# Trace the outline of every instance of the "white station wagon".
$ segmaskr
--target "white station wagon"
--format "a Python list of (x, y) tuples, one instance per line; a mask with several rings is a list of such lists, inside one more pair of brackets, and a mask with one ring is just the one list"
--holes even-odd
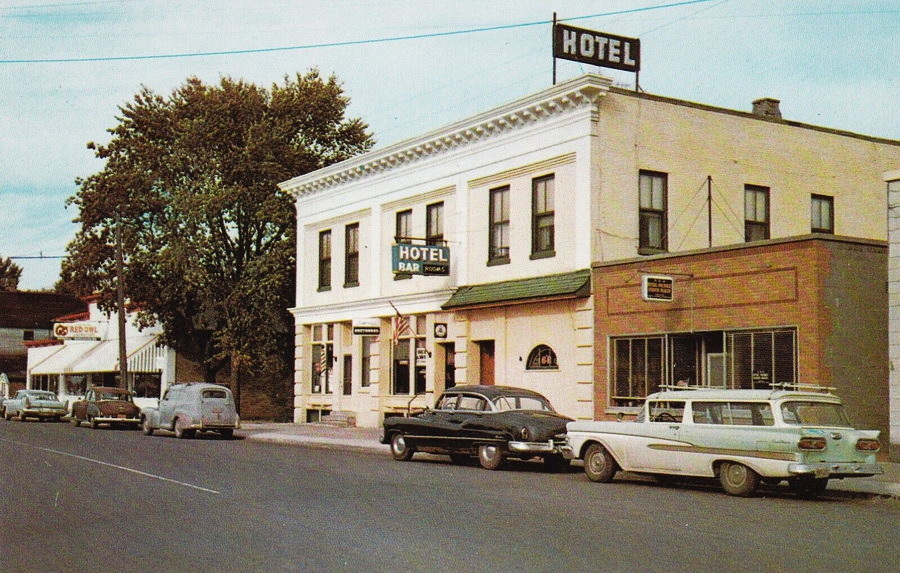
[(751, 495), (761, 482), (776, 484), (784, 480), (801, 496), (814, 497), (825, 489), (829, 479), (872, 476), (884, 472), (874, 458), (880, 448), (879, 431), (854, 430), (845, 413), (841, 400), (826, 387), (795, 386), (769, 390), (672, 389), (649, 395), (636, 421), (576, 421), (568, 423), (565, 456), (584, 460), (584, 471), (590, 480), (602, 483), (612, 480), (618, 470), (650, 474), (660, 477), (675, 476), (717, 477), (727, 494), (744, 496)]

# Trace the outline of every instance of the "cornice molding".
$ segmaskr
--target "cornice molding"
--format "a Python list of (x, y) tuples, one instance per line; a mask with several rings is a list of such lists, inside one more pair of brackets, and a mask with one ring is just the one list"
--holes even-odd
[(375, 150), (313, 172), (299, 176), (279, 184), (279, 188), (297, 198), (325, 189), (394, 169), (412, 162), (451, 151), (458, 148), (520, 129), (555, 116), (585, 107), (594, 107), (601, 97), (609, 91), (612, 79), (594, 74), (587, 74), (559, 84), (542, 91), (414, 138), (406, 140), (379, 150)]

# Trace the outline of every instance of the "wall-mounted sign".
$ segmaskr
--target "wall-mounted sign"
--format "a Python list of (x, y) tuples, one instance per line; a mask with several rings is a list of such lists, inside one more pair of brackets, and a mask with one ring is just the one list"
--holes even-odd
[(561, 24), (555, 24), (553, 35), (553, 53), (554, 57), (588, 64), (634, 72), (640, 71), (640, 40), (636, 38), (623, 37)]
[(434, 323), (433, 331), (434, 333), (434, 337), (439, 339), (443, 339), (447, 338), (448, 330), (447, 323)]
[(100, 339), (100, 325), (96, 322), (74, 322), (70, 323), (55, 323), (53, 327), (53, 335), (58, 339)]
[(394, 273), (400, 273), (430, 275), (449, 275), (450, 253), (449, 247), (433, 245), (418, 245), (402, 243), (392, 245), (392, 269)]
[(352, 324), (352, 334), (360, 336), (380, 336), (380, 327), (381, 321), (376, 318), (364, 318), (362, 319), (353, 319)]
[(643, 300), (649, 301), (672, 302), (674, 295), (674, 280), (672, 276), (658, 275), (644, 275), (642, 278), (642, 286), (641, 291)]

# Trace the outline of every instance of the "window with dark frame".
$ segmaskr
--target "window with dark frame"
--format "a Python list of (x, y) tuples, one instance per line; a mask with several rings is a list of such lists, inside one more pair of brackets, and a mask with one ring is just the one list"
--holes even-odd
[(489, 209), (489, 248), (488, 265), (504, 264), (509, 263), (509, 228), (510, 224), (509, 217), (509, 186), (490, 190)]
[(345, 274), (344, 287), (354, 287), (359, 285), (359, 223), (355, 223), (345, 226)]
[(821, 233), (834, 234), (834, 221), (833, 198), (834, 197), (814, 194), (811, 197), (811, 233)]
[(443, 202), (426, 205), (426, 245), (444, 246), (444, 215), (443, 210), (444, 206)]
[[(409, 209), (396, 212), (395, 227), (395, 241), (397, 244), (404, 243), (411, 243), (412, 227), (412, 210)], [(394, 280), (409, 279), (413, 276), (409, 273), (394, 273)]]
[(319, 242), (318, 249), (319, 259), (318, 286), (319, 290), (329, 290), (331, 286), (331, 230), (324, 230), (319, 233)]
[(770, 206), (769, 204), (770, 192), (769, 188), (752, 185), (745, 185), (745, 242), (765, 240), (770, 238)]
[(646, 254), (658, 253), (667, 251), (667, 173), (644, 171), (639, 171), (639, 254)]
[(553, 175), (533, 179), (532, 184), (532, 258), (542, 258), (555, 255), (555, 216), (554, 203), (555, 179)]

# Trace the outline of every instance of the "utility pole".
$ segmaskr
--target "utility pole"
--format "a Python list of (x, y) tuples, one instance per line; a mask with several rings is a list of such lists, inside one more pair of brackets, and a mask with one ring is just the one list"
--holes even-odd
[(122, 225), (121, 216), (117, 209), (115, 222), (116, 260), (117, 303), (118, 329), (119, 342), (118, 347), (120, 384), (122, 388), (128, 388), (127, 376), (126, 320), (124, 276), (124, 261), (122, 245), (122, 236), (121, 229)]

